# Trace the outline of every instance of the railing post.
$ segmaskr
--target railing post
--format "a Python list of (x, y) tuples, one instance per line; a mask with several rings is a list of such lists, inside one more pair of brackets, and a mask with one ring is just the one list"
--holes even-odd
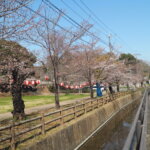
[(107, 100), (106, 105), (109, 101), (110, 103), (109, 98), (109, 97), (107, 97)]
[(136, 130), (137, 142), (138, 144), (140, 139), (141, 133), (141, 121), (139, 119), (137, 122)]
[(109, 102), (113, 101), (112, 100), (112, 94), (110, 92), (109, 97)]
[(97, 99), (97, 108), (99, 108), (99, 99)]
[(93, 100), (91, 100), (91, 110), (93, 110)]
[(63, 113), (62, 115), (62, 110), (60, 110), (60, 118), (61, 116), (60, 120), (60, 124), (63, 125), (64, 124)]
[(105, 103), (105, 98), (103, 98), (102, 101), (102, 107)]
[(103, 104), (103, 97), (102, 97), (99, 102), (99, 105), (102, 106)]
[(86, 111), (86, 103), (84, 103), (84, 113), (88, 113)]
[(142, 106), (141, 111), (139, 117), (139, 118), (142, 122), (144, 118), (144, 108)]
[(74, 106), (74, 117), (76, 120), (77, 115), (76, 117), (76, 103)]
[(42, 113), (41, 123), (42, 125), (41, 130), (41, 132), (44, 136), (45, 132), (45, 126), (44, 113)]
[(103, 99), (105, 98), (102, 98), (101, 101), (101, 106), (103, 106)]
[(15, 150), (16, 149), (15, 144), (15, 133), (14, 124), (14, 120), (11, 127), (10, 126), (11, 139), (11, 150)]
[(105, 104), (107, 104), (109, 101), (109, 97), (107, 97), (106, 100)]
[(93, 111), (95, 107), (94, 106), (94, 101), (92, 100), (93, 101), (92, 104), (92, 109)]

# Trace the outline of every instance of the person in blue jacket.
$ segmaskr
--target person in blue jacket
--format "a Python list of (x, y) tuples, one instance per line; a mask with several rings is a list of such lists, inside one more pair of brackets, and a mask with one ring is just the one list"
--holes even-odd
[(97, 92), (97, 96), (102, 96), (102, 94), (101, 87), (99, 83), (96, 83)]

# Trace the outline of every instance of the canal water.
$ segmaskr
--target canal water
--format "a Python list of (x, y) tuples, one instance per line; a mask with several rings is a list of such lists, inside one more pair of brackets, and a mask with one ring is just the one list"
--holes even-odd
[[(106, 126), (101, 129), (92, 137), (83, 145), (78, 149), (81, 150), (120, 150), (122, 149), (128, 135), (132, 123), (138, 108), (138, 106), (137, 104), (135, 108), (135, 105), (133, 110), (127, 109), (126, 109), (119, 113), (119, 115), (115, 116)], [(121, 119), (118, 119), (119, 118)]]

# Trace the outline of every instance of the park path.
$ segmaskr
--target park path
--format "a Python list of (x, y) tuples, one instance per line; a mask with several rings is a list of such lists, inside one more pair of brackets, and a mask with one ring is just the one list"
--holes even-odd
[(147, 119), (147, 134), (146, 138), (147, 144), (147, 150), (150, 150), (150, 95), (148, 98), (148, 106)]
[[(29, 114), (38, 112), (44, 110), (49, 109), (54, 107), (55, 105), (53, 102), (52, 104), (48, 104), (44, 105), (40, 106), (42, 105), (38, 106), (25, 109), (25, 113), (28, 115)], [(77, 103), (82, 100), (86, 100), (91, 98), (88, 97), (85, 97), (85, 98), (70, 100), (69, 100), (61, 102), (60, 103), (61, 106), (73, 103)], [(12, 118), (12, 116), (11, 112), (6, 112), (8, 113), (4, 113), (0, 114), (0, 121), (2, 121), (9, 118)]]

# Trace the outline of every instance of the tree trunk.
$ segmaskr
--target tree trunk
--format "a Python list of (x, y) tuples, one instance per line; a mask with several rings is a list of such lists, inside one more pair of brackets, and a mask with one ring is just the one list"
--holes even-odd
[(58, 110), (60, 108), (59, 97), (59, 86), (57, 82), (55, 84), (55, 105)]
[(13, 104), (13, 108), (12, 115), (13, 113), (13, 118), (17, 120), (19, 119), (20, 120), (24, 118), (25, 117), (25, 113), (24, 111), (25, 107), (24, 102), (22, 99), (22, 89), (21, 85), (18, 85), (17, 82), (15, 83), (13, 83), (11, 91), (12, 95)]
[(120, 92), (120, 87), (118, 83), (117, 86), (117, 92)]
[(131, 89), (129, 88), (129, 84), (127, 82), (127, 90)]
[(94, 96), (93, 86), (91, 82), (92, 81), (89, 82), (90, 86), (90, 97), (93, 98)]
[(134, 83), (135, 88), (137, 88), (136, 83)]
[(55, 67), (54, 69), (54, 73), (55, 87), (55, 106), (58, 110), (60, 108), (59, 97), (59, 90), (58, 79), (58, 75)]
[(143, 87), (143, 82), (141, 82), (141, 87)]

